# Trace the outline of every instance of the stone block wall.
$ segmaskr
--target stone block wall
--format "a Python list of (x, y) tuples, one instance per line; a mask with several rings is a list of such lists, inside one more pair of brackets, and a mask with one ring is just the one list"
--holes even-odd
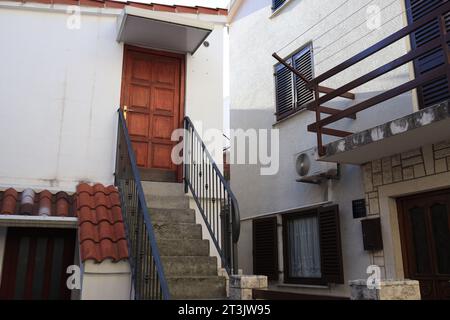
[[(378, 188), (382, 186), (405, 181), (410, 181), (427, 176), (437, 175), (445, 172), (450, 171), (450, 141), (446, 141), (438, 144), (426, 146), (413, 150), (367, 163), (362, 166), (363, 170), (366, 204), (369, 217), (376, 217), (380, 215), (380, 208)], [(371, 254), (372, 264), (378, 265), (381, 269), (383, 275), (385, 275), (384, 253), (382, 252), (374, 252)]]

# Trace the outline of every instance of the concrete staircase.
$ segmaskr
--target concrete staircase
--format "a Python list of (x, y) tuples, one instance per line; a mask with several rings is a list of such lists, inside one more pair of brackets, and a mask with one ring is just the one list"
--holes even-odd
[(195, 223), (195, 211), (189, 208), (189, 199), (184, 193), (183, 184), (175, 183), (151, 182), (143, 181), (142, 183), (147, 203), (154, 228), (169, 289), (172, 299), (226, 299), (226, 278), (218, 276), (217, 257), (210, 257), (209, 240), (202, 240), (202, 226)]

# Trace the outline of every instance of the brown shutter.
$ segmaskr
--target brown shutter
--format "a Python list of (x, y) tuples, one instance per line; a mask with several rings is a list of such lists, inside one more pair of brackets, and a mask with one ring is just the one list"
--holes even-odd
[(339, 217), (339, 209), (337, 205), (335, 206), (326, 207), (318, 209), (319, 219), (320, 245), (322, 264), (322, 273), (324, 280), (328, 283), (344, 283), (342, 256)]
[[(292, 113), (294, 105), (293, 82), (293, 75), (291, 71), (282, 64), (278, 64), (275, 68), (276, 99), (276, 109), (277, 119), (279, 120), (283, 118)], [(291, 63), (291, 60), (287, 61)]]
[[(446, 75), (441, 78), (433, 81), (417, 88), (419, 102), (421, 109), (431, 106), (446, 100), (450, 99), (450, 94), (448, 88), (448, 81)], [(408, 23), (411, 24), (428, 14), (442, 5), (445, 4), (446, 0), (406, 0)], [(442, 48), (438, 48), (420, 57), (414, 61), (415, 72), (417, 76), (424, 74), (438, 67), (444, 63), (444, 54)], [(417, 48), (440, 36), (439, 20), (437, 18), (419, 29), (410, 36), (412, 48)], [(450, 30), (450, 15), (448, 12), (445, 16), (447, 30)]]
[(253, 273), (259, 275), (264, 275), (268, 276), (269, 280), (278, 280), (278, 260), (277, 237), (277, 217), (272, 218), (269, 218), (253, 220)]

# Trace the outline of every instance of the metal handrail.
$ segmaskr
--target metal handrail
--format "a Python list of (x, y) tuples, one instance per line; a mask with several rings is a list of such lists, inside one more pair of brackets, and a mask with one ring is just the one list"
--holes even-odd
[(119, 108), (118, 113), (118, 136), (115, 179), (115, 184), (119, 189), (121, 197), (122, 211), (127, 233), (127, 238), (129, 247), (135, 298), (138, 300), (166, 300), (170, 299), (170, 295), (161, 260), (151, 219), (142, 186), (140, 176), (123, 112)]
[(237, 200), (230, 187), (194, 126), (189, 117), (184, 117), (185, 136), (184, 143), (184, 172), (185, 192), (191, 191), (195, 201), (222, 261), (222, 265), (230, 275), (238, 272), (237, 251), (237, 244), (240, 234), (240, 214)]

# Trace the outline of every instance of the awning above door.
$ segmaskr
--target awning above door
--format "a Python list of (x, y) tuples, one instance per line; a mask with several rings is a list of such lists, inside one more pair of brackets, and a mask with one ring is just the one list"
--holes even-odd
[(126, 6), (118, 21), (119, 25), (117, 41), (133, 45), (142, 46), (158, 49), (180, 52), (184, 52), (193, 54), (213, 30), (214, 24), (178, 15), (174, 13), (157, 12), (133, 7)]

